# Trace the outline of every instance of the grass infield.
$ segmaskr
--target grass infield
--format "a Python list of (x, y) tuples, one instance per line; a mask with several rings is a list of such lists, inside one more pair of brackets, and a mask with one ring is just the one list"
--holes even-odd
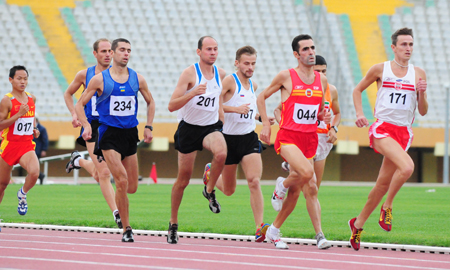
[[(394, 201), (393, 214), (393, 230), (387, 233), (378, 226), (379, 206), (367, 221), (361, 238), (363, 242), (390, 243), (450, 247), (450, 187), (403, 187)], [(13, 184), (6, 189), (4, 198), (0, 206), (0, 219), (9, 223), (27, 223), (116, 228), (111, 211), (104, 200), (98, 185), (36, 185), (28, 194), (29, 213), (21, 217), (17, 212), (17, 199), (16, 194), (21, 185)], [(234, 195), (227, 197), (217, 190), (217, 198), (223, 210), (220, 214), (213, 214), (209, 209), (207, 200), (201, 195), (203, 185), (189, 185), (185, 191), (179, 214), (179, 230), (185, 232), (194, 232), (251, 235), (255, 234), (255, 226), (249, 199), (249, 191), (247, 186), (238, 186)], [(337, 186), (321, 186), (319, 194), (322, 211), (322, 228), (328, 240), (348, 241), (350, 234), (347, 221), (358, 215), (365, 203), (371, 187)], [(132, 228), (150, 230), (167, 230), (170, 216), (170, 197), (172, 185), (140, 185), (136, 193), (129, 195), (130, 205), (130, 219)], [(305, 199), (301, 197), (294, 211), (282, 227), (281, 231), (284, 237), (313, 239), (315, 234), (305, 206)], [(272, 209), (270, 198), (274, 186), (262, 186), (264, 198), (264, 221), (271, 224), (277, 213)]]

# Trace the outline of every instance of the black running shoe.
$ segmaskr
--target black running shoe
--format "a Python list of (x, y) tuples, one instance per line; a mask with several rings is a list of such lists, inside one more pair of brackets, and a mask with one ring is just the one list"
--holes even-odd
[(78, 151), (75, 151), (71, 153), (71, 156), (69, 161), (66, 165), (66, 173), (70, 173), (73, 169), (79, 169), (82, 167), (76, 166), (75, 167), (75, 163), (74, 165), (75, 160), (81, 157), (81, 156)]
[(120, 216), (118, 212), (114, 217), (114, 219), (118, 227), (121, 229), (123, 228), (122, 222)]
[(167, 242), (170, 244), (177, 244), (179, 239), (177, 232), (178, 228), (178, 224), (171, 224), (169, 221), (169, 226), (167, 238)]
[(210, 193), (208, 193), (206, 189), (206, 184), (203, 191), (203, 195), (209, 202), (209, 206), (210, 210), (214, 213), (220, 213), (221, 209), (219, 202), (216, 199), (215, 194), (215, 190), (214, 190)]
[(122, 242), (134, 242), (134, 238), (133, 237), (134, 233), (132, 232), (132, 228), (128, 226), (126, 229), (127, 230), (123, 233)]

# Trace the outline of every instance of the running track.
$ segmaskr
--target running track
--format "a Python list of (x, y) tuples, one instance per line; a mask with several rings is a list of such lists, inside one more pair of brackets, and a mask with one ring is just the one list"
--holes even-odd
[(290, 250), (276, 250), (272, 244), (241, 241), (189, 238), (181, 238), (177, 245), (166, 244), (166, 237), (135, 235), (135, 243), (121, 243), (121, 234), (65, 231), (26, 229), (3, 227), (0, 233), (0, 269), (159, 269), (305, 269), (450, 269), (450, 255), (399, 251), (363, 249), (357, 252), (347, 247), (335, 247), (322, 251), (311, 245), (290, 244)]

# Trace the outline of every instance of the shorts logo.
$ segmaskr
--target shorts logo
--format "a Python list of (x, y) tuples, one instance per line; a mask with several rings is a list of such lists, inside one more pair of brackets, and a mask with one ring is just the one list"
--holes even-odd
[(306, 89), (305, 91), (305, 95), (308, 97), (312, 97), (313, 95), (313, 91), (310, 89)]

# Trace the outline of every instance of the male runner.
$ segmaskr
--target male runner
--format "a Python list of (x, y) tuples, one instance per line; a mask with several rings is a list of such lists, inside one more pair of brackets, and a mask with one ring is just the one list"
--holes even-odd
[(2, 140), (0, 148), (0, 204), (3, 198), (5, 190), (10, 181), (10, 177), (12, 169), (15, 164), (20, 164), (28, 173), (24, 184), (17, 193), (18, 201), (18, 214), (25, 215), (28, 209), (27, 200), (27, 194), (31, 188), (35, 185), (39, 175), (39, 162), (35, 151), (35, 144), (32, 137), (39, 137), (39, 131), (36, 127), (35, 114), (35, 96), (25, 91), (28, 83), (28, 70), (23, 66), (13, 66), (9, 72), (9, 80), (12, 86), (12, 91), (4, 96), (0, 103), (0, 130), (2, 130)]
[[(333, 119), (331, 120), (331, 124), (326, 124), (325, 121), (318, 121), (317, 126), (317, 130), (319, 141), (318, 147), (314, 159), (314, 170), (317, 181), (317, 187), (320, 188), (320, 186), (324, 172), (326, 159), (330, 152), (333, 146), (333, 144), (337, 139), (338, 127), (340, 123), (341, 117), (340, 109), (338, 99), (338, 93), (336, 88), (334, 85), (328, 84), (325, 93), (325, 110), (329, 110), (331, 108)], [(326, 61), (321, 55), (316, 55), (316, 62), (314, 68), (314, 70), (325, 75), (326, 77), (327, 67)], [(280, 122), (281, 116), (281, 103), (274, 111), (275, 117), (279, 123)], [(289, 171), (289, 164), (286, 162), (282, 162), (282, 167), (285, 171)]]
[(85, 115), (84, 106), (91, 100), (95, 93), (99, 94), (96, 105), (99, 116), (98, 138), (94, 152), (100, 159), (105, 161), (115, 180), (116, 186), (115, 198), (121, 217), (124, 230), (122, 242), (134, 242), (132, 229), (129, 220), (129, 205), (127, 193), (131, 194), (137, 192), (138, 182), (137, 144), (139, 140), (137, 127), (138, 123), (137, 116), (137, 95), (139, 90), (147, 104), (147, 120), (144, 132), (144, 141), (149, 144), (153, 138), (152, 131), (152, 126), (155, 110), (155, 104), (144, 77), (127, 67), (131, 54), (131, 45), (128, 40), (120, 38), (113, 41), (111, 47), (113, 54), (113, 67), (93, 76), (86, 90), (80, 98), (75, 107), (78, 118), (84, 128), (83, 139), (88, 140), (92, 138), (92, 129)]
[(360, 247), (360, 239), (364, 224), (387, 192), (387, 198), (381, 207), (379, 224), (382, 229), (389, 232), (392, 228), (392, 208), (394, 197), (414, 171), (414, 162), (406, 152), (412, 143), (413, 135), (411, 127), (414, 120), (416, 106), (422, 116), (427, 113), (428, 105), (426, 92), (427, 86), (425, 70), (408, 63), (412, 55), (414, 42), (412, 29), (402, 27), (391, 36), (392, 42), (391, 47), (394, 53), (394, 61), (388, 61), (372, 66), (366, 75), (356, 87), (353, 92), (353, 98), (357, 119), (355, 124), (359, 127), (364, 127), (370, 124), (363, 114), (361, 93), (373, 82), (377, 82), (378, 92), (374, 111), (374, 115), (377, 121), (371, 125), (369, 130), (370, 146), (384, 157), (375, 186), (369, 194), (367, 202), (359, 215), (349, 221), (351, 232), (350, 245), (357, 251)]
[(203, 195), (209, 202), (209, 208), (214, 213), (220, 213), (220, 205), (216, 199), (214, 187), (219, 176), (223, 169), (227, 153), (227, 148), (225, 140), (221, 132), (224, 118), (222, 104), (222, 80), (225, 76), (225, 71), (214, 65), (218, 55), (218, 45), (215, 39), (209, 36), (204, 36), (199, 39), (197, 51), (200, 61), (184, 70), (180, 76), (179, 80), (170, 100), (168, 108), (171, 112), (178, 110), (179, 126), (174, 136), (175, 147), (178, 151), (178, 175), (172, 189), (171, 200), (171, 215), (167, 239), (168, 243), (174, 244), (178, 243), (178, 212), (185, 188), (189, 183), (192, 173), (197, 152), (205, 148), (213, 153), (213, 159), (211, 165), (210, 178), (203, 190)]
[[(263, 127), (260, 136), (262, 141), (270, 144), (271, 127), (266, 111), (265, 100), (277, 91), (281, 90), (282, 109), (280, 126), (275, 143), (275, 149), (290, 165), (290, 174), (285, 180), (278, 178), (271, 203), (277, 205), (276, 210), (281, 209), (275, 220), (266, 233), (266, 237), (274, 243), (277, 249), (285, 249), (289, 247), (280, 239), (280, 228), (286, 219), (294, 209), (301, 191), (306, 199), (307, 209), (314, 227), (319, 248), (326, 248), (330, 246), (322, 233), (320, 215), (320, 207), (317, 195), (317, 186), (312, 164), (312, 160), (315, 155), (318, 143), (317, 128), (317, 120), (323, 120), (323, 107), (324, 101), (322, 89), (326, 88), (327, 78), (314, 70), (315, 58), (315, 45), (310, 35), (298, 35), (292, 42), (293, 53), (298, 62), (298, 66), (292, 69), (284, 70), (277, 74), (270, 85), (257, 98), (258, 109), (262, 119)], [(289, 193), (285, 201), (284, 198), (289, 188)]]
[[(270, 224), (263, 224), (263, 218), (264, 202), (260, 185), (260, 180), (262, 172), (262, 166), (261, 153), (265, 148), (258, 139), (258, 135), (254, 131), (256, 126), (255, 119), (259, 119), (259, 115), (256, 111), (256, 92), (258, 85), (250, 79), (253, 75), (256, 63), (257, 53), (253, 47), (249, 46), (245, 46), (237, 50), (236, 55), (235, 66), (237, 70), (234, 74), (227, 76), (223, 81), (222, 97), (224, 102), (223, 106), (225, 114), (225, 121), (223, 127), (223, 132), (227, 145), (228, 152), (223, 171), (216, 183), (216, 187), (229, 197), (235, 192), (236, 186), (236, 177), (237, 165), (240, 163), (248, 181), (248, 186), (250, 190), (250, 202), (252, 209), (256, 226), (255, 238), (256, 242), (262, 242), (265, 238), (265, 233)], [(206, 184), (209, 180), (209, 174), (211, 165), (209, 162), (205, 168), (203, 179)], [(274, 119), (272, 116), (269, 120), (274, 124)]]
[[(97, 129), (99, 125), (99, 117), (96, 108), (96, 103), (97, 93), (92, 98), (86, 105), (84, 109), (87, 118), (92, 127), (92, 138), (86, 141), (82, 138), (83, 128), (81, 129), (80, 136), (76, 141), (81, 145), (86, 146), (91, 160), (83, 159), (77, 151), (73, 152), (69, 161), (66, 166), (66, 172), (68, 173), (75, 169), (85, 168), (100, 185), (101, 190), (104, 197), (113, 214), (114, 219), (119, 228), (122, 228), (122, 224), (118, 210), (114, 199), (115, 193), (110, 181), (110, 172), (106, 163), (99, 163), (96, 156), (93, 153), (98, 134)], [(97, 74), (102, 72), (110, 67), (112, 53), (111, 48), (111, 44), (108, 39), (102, 38), (94, 42), (93, 47), (93, 54), (97, 61), (97, 65), (88, 68), (80, 71), (76, 75), (73, 81), (69, 86), (64, 94), (66, 105), (72, 116), (72, 124), (74, 128), (81, 126), (73, 104), (73, 96), (82, 85), (84, 91), (92, 78)]]

